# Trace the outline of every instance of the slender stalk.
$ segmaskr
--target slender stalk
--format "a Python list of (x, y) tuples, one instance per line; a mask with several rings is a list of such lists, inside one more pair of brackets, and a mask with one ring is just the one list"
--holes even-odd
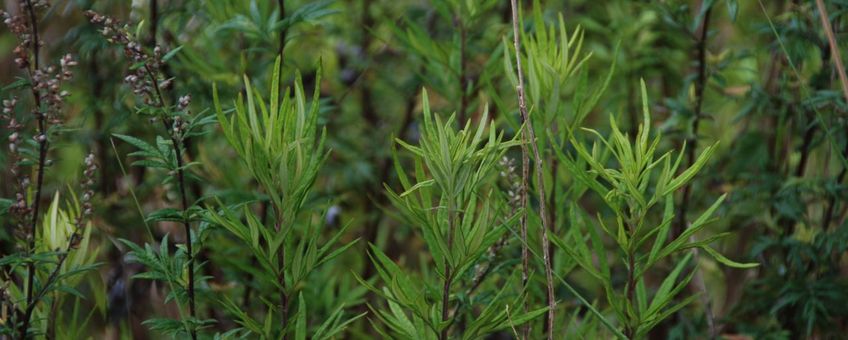
[[(77, 247), (80, 241), (80, 233), (86, 223), (86, 217), (91, 214), (90, 196), (83, 198), (83, 204), (79, 215), (74, 223), (73, 228), (63, 252), (59, 254), (55, 267), (51, 271), (43, 285), (39, 289), (37, 293), (31, 295), (33, 301), (27, 304), (24, 313), (24, 323), (20, 331), (20, 339), (26, 339), (29, 321), (32, 317), (32, 315), (38, 302), (42, 300), (47, 293), (53, 291), (51, 288), (60, 280), (59, 272), (60, 273), (67, 258), (71, 251)], [(55, 338), (55, 322), (56, 318), (55, 314), (61, 306), (57, 304), (56, 295), (54, 291), (54, 298), (51, 302), (50, 309), (46, 318), (48, 322), (46, 335), (49, 340)], [(91, 154), (85, 159), (86, 168), (85, 172), (84, 183), (91, 181), (95, 167), (93, 164), (93, 154)], [(91, 184), (83, 184), (85, 195), (91, 195)]]
[[(828, 12), (824, 3), (822, 0), (815, 0), (823, 29), (827, 38), (831, 53), (831, 60), (833, 60), (839, 78), (844, 98), (848, 104), (848, 79), (841, 57), (841, 53), (829, 20)], [(823, 223), (823, 227), (826, 231), (828, 229), (833, 217), (835, 204), (835, 198), (831, 196)], [(837, 183), (840, 183), (845, 179), (848, 169), (843, 169), (837, 177)], [(848, 155), (848, 145), (847, 143), (843, 155)]]
[(100, 189), (103, 196), (108, 196), (113, 190), (113, 179), (107, 159), (108, 157), (108, 136), (104, 131), (104, 113), (97, 100), (103, 96), (104, 82), (101, 77), (100, 69), (96, 57), (98, 53), (94, 52), (89, 62), (89, 68), (94, 76), (90, 78), (91, 82), (92, 95), (91, 100), (88, 104), (94, 109), (93, 115), (96, 147), (98, 158), (98, 163), (101, 164), (100, 173)]
[(832, 55), (831, 59), (833, 60), (836, 67), (838, 76), (840, 80), (843, 95), (848, 103), (848, 78), (841, 58), (841, 54), (831, 25), (829, 21), (829, 16), (823, 0), (816, 0), (816, 4), (818, 9), (823, 29), (827, 37), (828, 42), (830, 46), (830, 50)]
[[(827, 231), (833, 219), (836, 203), (836, 196), (834, 195), (829, 198), (828, 206), (823, 219), (822, 226), (823, 230)], [(841, 184), (844, 180), (848, 172), (848, 168), (843, 168), (840, 172), (836, 179), (836, 184)], [(848, 144), (847, 142), (843, 151), (843, 157), (848, 157)]]
[[(147, 75), (151, 78), (151, 82), (158, 100), (158, 105), (163, 110), (162, 122), (166, 131), (171, 138), (177, 164), (177, 182), (180, 195), (182, 212), (184, 215), (188, 208), (188, 202), (185, 188), (184, 163), (182, 157), (182, 140), (169, 132), (171, 128), (171, 121), (168, 114), (169, 110), (165, 99), (160, 89), (156, 75), (147, 64), (144, 65)], [(196, 312), (195, 294), (194, 283), (194, 270), (195, 266), (191, 235), (191, 228), (189, 220), (184, 217), (182, 223), (184, 227), (185, 241), (187, 256), (187, 271), (188, 277), (187, 292), (189, 303), (189, 314), (191, 318), (196, 318)], [(192, 340), (197, 340), (196, 329), (192, 328), (190, 331)]]
[[(289, 317), (288, 312), (289, 302), (288, 295), (286, 291), (285, 258), (285, 241), (283, 241), (277, 253), (277, 255), (279, 270), (277, 277), (278, 283), (281, 288), (279, 305), (280, 303), (281, 322), (283, 330), (282, 338), (283, 340), (287, 339), (287, 333), (285, 329), (288, 325), (288, 321)], [(276, 215), (275, 229), (278, 233), (282, 232), (283, 219), (283, 215), (279, 207), (275, 207)]]
[[(636, 304), (634, 293), (636, 288), (635, 271), (635, 255), (633, 250), (628, 250), (627, 259), (628, 262), (627, 273), (626, 298), (631, 306), (635, 306)], [(629, 339), (633, 339), (635, 334), (635, 324), (631, 319), (625, 326), (625, 334)]]
[[(156, 94), (159, 106), (162, 110), (163, 115), (162, 120), (166, 133), (171, 137), (171, 142), (174, 148), (174, 155), (177, 160), (177, 184), (180, 196), (180, 202), (183, 215), (188, 209), (188, 198), (186, 191), (185, 175), (182, 150), (185, 141), (170, 132), (171, 128), (170, 110), (161, 89), (156, 74), (146, 63), (144, 67)], [(189, 317), (194, 318), (197, 316), (194, 289), (194, 256), (193, 243), (191, 239), (191, 224), (185, 216), (182, 221), (186, 247), (187, 259), (188, 283), (187, 288)], [(158, 0), (152, 0), (150, 4), (151, 27), (149, 40), (154, 48), (157, 44), (156, 39), (159, 19)], [(192, 340), (197, 340), (197, 330), (191, 327), (190, 331)]]
[[(285, 63), (283, 58), (288, 29), (287, 27), (283, 27), (280, 33), (279, 42), (279, 47), (278, 54), (281, 59), (281, 65)], [(285, 0), (278, 0), (279, 20), (284, 20), (286, 16)], [(280, 72), (282, 78), (282, 72)]]
[[(706, 10), (698, 32), (698, 38), (696, 42), (697, 52), (697, 77), (695, 81), (695, 101), (693, 109), (694, 117), (692, 128), (692, 135), (689, 139), (686, 151), (686, 165), (688, 166), (694, 163), (698, 144), (698, 132), (700, 123), (702, 116), (702, 108), (705, 88), (707, 83), (706, 66), (706, 44), (707, 42), (712, 6), (705, 1), (700, 6), (710, 6)], [(674, 237), (681, 234), (686, 227), (686, 214), (689, 206), (691, 193), (691, 183), (687, 183), (683, 189), (683, 194), (680, 207), (677, 216), (677, 220), (672, 235)]]
[(150, 14), (149, 37), (147, 38), (149, 45), (155, 46), (157, 42), (158, 29), (159, 15), (158, 4), (158, 0), (150, 0), (149, 6)]
[[(195, 317), (195, 313), (194, 278), (194, 266), (191, 233), (191, 228), (189, 222), (185, 217), (183, 222), (186, 241), (186, 245), (188, 261), (188, 286), (189, 308), (191, 317)], [(177, 174), (181, 198), (181, 202), (183, 213), (185, 213), (188, 209), (187, 195), (185, 189), (185, 183), (183, 167), (183, 162), (181, 152), (181, 148), (178, 144), (175, 144), (174, 148), (178, 169)], [(192, 330), (192, 338), (196, 338), (195, 330)], [(177, 143), (178, 141), (175, 137), (173, 142)]]
[[(361, 25), (361, 33), (360, 50), (365, 58), (369, 57), (369, 49), (372, 40), (370, 31), (374, 25), (374, 19), (370, 14), (371, 0), (363, 0), (362, 5), (362, 10), (360, 19)], [(367, 82), (363, 82), (361, 88), (361, 97), (360, 106), (361, 114), (366, 121), (373, 127), (377, 127), (380, 122), (379, 118), (376, 113), (373, 103), (371, 88), (368, 86)], [(361, 71), (359, 77), (365, 78), (369, 67), (367, 67)], [(378, 183), (379, 190), (382, 190), (382, 183)]]
[[(518, 84), (516, 88), (518, 96), (519, 109), (524, 126), (523, 134), (525, 138), (522, 151), (523, 155), (525, 192), (527, 191), (528, 173), (527, 167), (529, 161), (526, 144), (529, 143), (535, 159), (535, 173), (537, 184), (537, 192), (540, 209), (539, 214), (542, 224), (541, 233), (543, 258), (546, 278), (548, 310), (546, 314), (548, 327), (546, 336), (549, 340), (553, 339), (554, 320), (556, 303), (554, 293), (552, 268), (550, 256), (550, 247), (547, 233), (549, 229), (549, 224), (543, 174), (543, 159), (540, 154), (533, 125), (530, 119), (526, 103), (523, 74), (520, 55), (520, 43), (518, 9), (517, 0), (511, 0), (513, 32), (513, 40), (515, 51)], [(529, 201), (525, 195), (524, 201), (525, 205), (525, 217), (529, 206)], [(526, 229), (526, 216), (525, 218), (521, 229)]]
[(809, 158), (810, 152), (810, 146), (816, 131), (817, 130), (815, 125), (811, 125), (806, 128), (803, 139), (801, 149), (801, 157), (795, 171), (795, 177), (803, 177)]
[(460, 15), (455, 20), (459, 29), (460, 39), (459, 73), (458, 73), (460, 100), (460, 106), (458, 116), (458, 122), (460, 127), (463, 127), (468, 119), (467, 114), (467, 109), (469, 100), (467, 92), (467, 77), (466, 70), (467, 48), (467, 32), (462, 21), (462, 16)]
[[(695, 82), (695, 101), (693, 109), (694, 117), (692, 128), (692, 137), (688, 140), (686, 152), (686, 162), (689, 166), (694, 163), (698, 146), (698, 134), (700, 122), (703, 115), (703, 109), (704, 93), (707, 81), (706, 66), (706, 49), (712, 6), (702, 1), (701, 6), (707, 6), (701, 24), (698, 29), (696, 41), (697, 75)], [(672, 232), (672, 237), (676, 237), (683, 233), (687, 226), (686, 214), (690, 204), (692, 185), (691, 181), (684, 186), (680, 208), (677, 214), (677, 219)], [(705, 293), (703, 299), (706, 317), (711, 338), (715, 337), (716, 331), (713, 312), (710, 301), (706, 296), (705, 284), (700, 270), (696, 269), (697, 273), (692, 284), (689, 288)], [(629, 282), (628, 295), (631, 296), (635, 287), (635, 282)], [(632, 330), (628, 330), (627, 337), (632, 337)], [(631, 272), (636, 269), (630, 268)]]
[[(529, 158), (526, 143), (522, 143), (522, 183), (520, 191), (521, 206), (525, 209), (520, 219), (520, 229), (522, 245), (522, 285), (525, 290), (528, 286), (529, 282), (529, 260), (530, 256), (529, 252), (528, 233), (527, 222), (528, 224), (528, 215), (526, 210), (529, 206), (528, 196), (529, 178)], [(529, 339), (531, 328), (530, 323), (525, 323), (522, 330), (523, 339)], [(526, 313), (529, 311), (529, 307), (526, 303), (524, 307)]]
[[(37, 140), (39, 144), (39, 156), (37, 164), (36, 191), (35, 191), (29, 236), (28, 245), (28, 249), (30, 255), (34, 255), (35, 249), (35, 242), (37, 235), (37, 230), (38, 218), (40, 214), (40, 206), (48, 145), (45, 114), (41, 111), (41, 100), (40, 95), (36, 89), (32, 86), (31, 90), (34, 98), (37, 124)], [(31, 71), (30, 77), (32, 80), (32, 74), (39, 69), (39, 50), (40, 40), (37, 21), (34, 8), (32, 4), (31, 0), (26, 0), (26, 9), (29, 15), (32, 38), (33, 69)], [(27, 270), (27, 284), (26, 293), (27, 309), (33, 308), (37, 300), (34, 297), (33, 293), (36, 268), (34, 262), (29, 262)], [(28, 330), (31, 317), (31, 313), (25, 313), (20, 332), (21, 338), (24, 339)]]
[[(247, 275), (245, 289), (243, 293), (242, 301), (242, 305), (244, 310), (249, 310), (251, 303), (252, 286), (249, 282), (253, 281), (254, 277), (252, 273), (248, 271)], [(269, 202), (271, 200), (266, 200), (261, 203), (259, 211), (260, 217), (260, 224), (263, 226), (267, 225)], [(256, 256), (251, 255), (250, 267), (258, 265)]]
[[(285, 257), (285, 240), (280, 246), (277, 255), (279, 264), (278, 283), (281, 286), (279, 303), (281, 322), (283, 329), (282, 340), (287, 339), (287, 331), (284, 329), (288, 326), (289, 320), (288, 310), (289, 308), (289, 298), (286, 290)], [(281, 66), (285, 64), (285, 48), (287, 37), (288, 27), (284, 27), (280, 30), (278, 53), (280, 60)], [(280, 233), (283, 223), (282, 213), (279, 209), (282, 207), (274, 207), (277, 212), (275, 229)], [(285, 20), (286, 14), (285, 0), (278, 0), (279, 20)], [(280, 72), (280, 83), (283, 83), (283, 72)], [(284, 91), (282, 87), (279, 90)]]
[[(450, 265), (446, 259), (444, 264), (445, 272), (445, 277), (442, 292), (442, 308), (441, 313), (442, 321), (447, 321), (449, 316), (449, 307), (450, 289), (452, 282), (452, 271)], [(455, 206), (453, 197), (450, 197), (448, 204), (448, 220), (449, 224), (448, 231), (447, 245), (448, 249), (453, 249), (453, 238), (455, 226), (454, 216)], [(440, 331), (439, 340), (447, 340), (449, 327), (446, 327)]]
[(74, 240), (79, 237), (79, 226), (77, 226), (72, 234), (65, 251), (60, 255), (56, 266), (50, 274), (45, 282), (36, 294), (32, 295), (33, 303), (28, 303), (24, 313), (24, 323), (21, 328), (19, 333), (20, 339), (26, 339), (27, 331), (33, 313), (37, 302), (41, 300), (48, 291), (51, 286), (56, 283), (59, 277), (58, 276), (62, 267), (70, 252), (75, 244)]
[[(841, 57), (841, 53), (834, 34), (829, 18), (828, 12), (825, 5), (822, 0), (816, 0), (816, 3), (823, 29), (826, 34), (831, 53), (831, 58), (834, 62), (840, 82), (843, 95), (848, 104), (848, 79)], [(827, 230), (833, 218), (836, 202), (835, 197), (831, 197), (828, 203), (828, 207), (825, 214), (822, 229)], [(837, 178), (837, 183), (841, 183), (846, 176), (848, 169), (843, 168)], [(842, 155), (848, 155), (848, 143), (847, 143)]]

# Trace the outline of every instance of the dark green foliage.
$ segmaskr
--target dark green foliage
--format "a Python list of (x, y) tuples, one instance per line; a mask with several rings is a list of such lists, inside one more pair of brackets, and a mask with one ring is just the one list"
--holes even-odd
[(373, 339), (490, 339), (703, 338), (830, 339), (848, 334), (848, 120), (848, 82), (840, 72), (847, 52), (848, 2), (841, 0), (693, 0), (517, 1), (517, 22), (513, 22), (512, 1), (414, 0), (227, 0), (63, 1), (5, 1), (0, 32), (0, 137), (0, 338)]

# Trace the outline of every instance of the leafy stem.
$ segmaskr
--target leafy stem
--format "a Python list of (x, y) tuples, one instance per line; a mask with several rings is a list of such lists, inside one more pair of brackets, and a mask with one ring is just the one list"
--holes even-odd
[[(280, 303), (281, 323), (283, 331), (282, 339), (287, 339), (287, 333), (285, 330), (289, 323), (288, 309), (289, 301), (288, 294), (286, 290), (285, 261), (285, 240), (283, 240), (277, 252), (278, 270), (277, 280), (280, 287)], [(281, 211), (282, 207), (275, 207), (276, 215), (275, 229), (278, 234), (282, 232), (283, 219)]]
[[(444, 262), (445, 274), (442, 291), (442, 303), (441, 318), (442, 322), (448, 321), (449, 315), (449, 307), (450, 289), (453, 277), (452, 278), (451, 265), (446, 257)], [(455, 205), (453, 195), (448, 196), (448, 230), (447, 245), (448, 249), (453, 249), (455, 226)], [(443, 325), (444, 328), (441, 330), (439, 338), (441, 340), (447, 340), (449, 326)]]
[[(699, 27), (698, 36), (696, 41), (697, 59), (697, 73), (695, 81), (695, 101), (693, 109), (693, 113), (692, 134), (687, 143), (689, 147), (686, 151), (686, 165), (690, 165), (694, 163), (698, 146), (698, 134), (700, 122), (703, 114), (702, 109), (704, 97), (704, 93), (707, 81), (706, 66), (706, 48), (712, 7), (712, 3), (704, 1), (701, 6), (709, 6), (704, 11), (702, 22)], [(677, 214), (677, 221), (674, 232), (675, 236), (680, 235), (686, 227), (686, 214), (690, 203), (691, 189), (691, 183), (684, 186), (680, 208)]]
[[(157, 80), (157, 75), (146, 62), (144, 66), (157, 98), (157, 105), (161, 110), (161, 119), (164, 129), (171, 139), (176, 160), (176, 169), (177, 183), (181, 201), (182, 221), (184, 228), (186, 252), (187, 259), (186, 268), (188, 276), (187, 291), (189, 306), (189, 315), (193, 320), (196, 316), (196, 308), (194, 280), (194, 254), (192, 244), (191, 226), (187, 214), (188, 206), (188, 201), (185, 187), (184, 164), (182, 156), (182, 147), (184, 140), (175, 133), (171, 133), (171, 127), (172, 123), (170, 118), (171, 114)], [(197, 339), (197, 333), (195, 328), (192, 326), (190, 332), (192, 339)]]
[[(42, 194), (43, 183), (48, 145), (46, 123), (46, 118), (43, 112), (41, 112), (41, 97), (34, 85), (31, 88), (35, 103), (35, 114), (37, 122), (37, 139), (39, 146), (39, 155), (37, 163), (37, 172), (35, 193), (33, 200), (32, 220), (29, 234), (28, 247), (30, 255), (34, 255), (37, 232), (38, 217), (40, 213), (40, 198)], [(35, 261), (28, 263), (27, 274), (27, 286), (26, 291), (27, 311), (24, 315), (23, 322), (20, 329), (21, 338), (24, 339), (28, 330), (31, 317), (31, 311), (34, 307), (37, 300), (33, 294), (36, 268)], [(32, 76), (39, 68), (39, 48), (40, 42), (37, 19), (33, 5), (31, 0), (26, 0), (26, 9), (29, 15), (32, 40), (30, 43), (32, 48), (33, 68), (30, 72), (30, 78), (34, 81)]]
[[(545, 269), (548, 309), (546, 313), (547, 317), (547, 336), (549, 340), (553, 339), (553, 329), (556, 303), (554, 294), (552, 268), (550, 255), (548, 234), (549, 224), (543, 174), (543, 159), (540, 154), (533, 125), (530, 119), (525, 97), (524, 81), (520, 55), (521, 48), (520, 41), (519, 21), (517, 0), (511, 0), (512, 13), (513, 41), (515, 50), (516, 66), (518, 84), (516, 88), (518, 96), (519, 109), (523, 126), (522, 134), (524, 138), (522, 145), (522, 152), (524, 183), (523, 192), (527, 193), (529, 184), (528, 159), (527, 144), (529, 144), (535, 160), (535, 171), (537, 194), (539, 198), (539, 215), (542, 222), (541, 234), (542, 240), (543, 261)], [(525, 195), (523, 200), (526, 215), (529, 210), (529, 201)], [(526, 238), (526, 217), (522, 226), (522, 234)]]

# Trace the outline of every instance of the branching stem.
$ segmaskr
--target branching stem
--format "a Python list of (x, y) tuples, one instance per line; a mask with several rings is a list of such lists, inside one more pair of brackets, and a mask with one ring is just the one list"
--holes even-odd
[[(33, 205), (28, 243), (28, 249), (30, 255), (34, 255), (37, 235), (37, 228), (43, 184), (48, 145), (45, 113), (41, 111), (41, 99), (38, 91), (33, 85), (31, 88), (34, 99), (37, 124), (37, 139), (39, 146), (39, 156), (37, 164), (36, 187), (35, 194), (33, 198)], [(30, 26), (32, 33), (31, 41), (33, 68), (30, 72), (30, 77), (34, 83), (33, 75), (39, 68), (39, 50), (40, 40), (36, 15), (31, 0), (26, 0), (26, 9), (28, 13), (31, 25)], [(37, 301), (33, 293), (36, 268), (34, 260), (29, 262), (27, 270), (27, 279), (26, 296), (27, 310), (33, 309)], [(32, 312), (26, 312), (20, 330), (21, 339), (25, 339), (28, 330)]]
[[(695, 160), (698, 143), (698, 134), (700, 122), (703, 114), (702, 109), (705, 89), (707, 81), (706, 66), (706, 48), (712, 7), (708, 7), (705, 11), (702, 22), (699, 28), (696, 44), (697, 52), (697, 77), (695, 80), (695, 100), (693, 111), (692, 135), (688, 142), (686, 153), (686, 165), (689, 166), (693, 164)], [(691, 183), (687, 183), (683, 189), (683, 194), (680, 207), (677, 216), (677, 220), (674, 228), (673, 237), (681, 234), (686, 227), (686, 214), (689, 206), (691, 193)], [(711, 5), (705, 1), (702, 6)]]
[[(539, 215), (542, 222), (541, 234), (542, 240), (542, 249), (546, 280), (548, 310), (546, 314), (548, 327), (546, 336), (549, 340), (553, 339), (554, 320), (556, 303), (554, 293), (552, 267), (551, 263), (548, 236), (549, 224), (543, 174), (543, 159), (540, 154), (533, 125), (530, 119), (526, 103), (523, 74), (520, 55), (521, 54), (518, 9), (517, 0), (511, 0), (512, 13), (513, 39), (515, 51), (518, 84), (517, 89), (519, 109), (523, 123), (524, 144), (522, 142), (522, 157), (523, 163), (524, 185), (523, 192), (528, 192), (529, 181), (528, 176), (529, 155), (527, 151), (527, 144), (529, 144), (535, 159), (535, 170), (537, 194), (539, 198)], [(525, 209), (525, 216), (522, 220), (522, 232), (526, 242), (526, 215), (529, 209), (529, 201), (526, 194), (524, 199)], [(527, 255), (523, 254), (526, 261)]]
[[(182, 157), (182, 139), (170, 132), (172, 125), (167, 104), (159, 85), (156, 75), (148, 64), (144, 64), (145, 70), (149, 77), (157, 97), (159, 107), (162, 111), (162, 115), (161, 119), (165, 130), (171, 139), (177, 164), (176, 172), (178, 188), (180, 194), (182, 214), (185, 215), (188, 209), (188, 201), (185, 188), (184, 163)], [(194, 283), (194, 268), (195, 268), (191, 234), (191, 226), (187, 216), (183, 216), (182, 223), (184, 227), (185, 241), (187, 256), (187, 271), (188, 277), (187, 292), (189, 303), (189, 315), (193, 320), (196, 316), (195, 290)], [(192, 327), (189, 332), (193, 340), (197, 339), (196, 329)]]

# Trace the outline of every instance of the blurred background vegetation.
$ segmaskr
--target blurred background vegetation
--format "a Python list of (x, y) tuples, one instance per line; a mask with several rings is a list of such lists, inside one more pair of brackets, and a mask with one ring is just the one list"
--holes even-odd
[[(383, 187), (401, 188), (391, 156), (395, 138), (417, 144), (422, 126), (421, 88), (426, 88), (433, 112), (456, 113), (456, 121), (477, 123), (485, 110), (509, 140), (520, 127), (514, 87), (503, 65), (510, 63), (512, 27), (509, 1), (397, 0), (279, 0), (158, 0), (104, 1), (54, 1), (40, 13), (42, 60), (56, 60), (70, 52), (79, 63), (69, 83), (61, 134), (53, 140), (42, 199), (44, 206), (82, 176), (80, 163), (92, 151), (98, 166), (89, 250), (96, 251), (97, 269), (86, 274), (76, 302), (58, 306), (68, 310), (57, 320), (60, 338), (155, 338), (158, 334), (141, 323), (155, 316), (178, 316), (173, 302), (164, 303), (166, 288), (132, 276), (145, 270), (125, 257), (128, 247), (117, 239), (157, 245), (167, 235), (175, 244), (186, 241), (179, 222), (148, 223), (142, 215), (180, 204), (167, 172), (132, 166), (134, 147), (112, 136), (118, 134), (153, 141), (157, 127), (135, 111), (142, 104), (123, 80), (131, 64), (121, 48), (109, 43), (83, 13), (90, 9), (125, 22), (145, 46), (173, 51), (161, 72), (172, 81), (169, 103), (190, 93), (192, 115), (214, 115), (213, 83), (227, 108), (244, 89), (243, 74), (251, 78), (260, 93), (268, 93), (275, 59), (282, 54), (281, 84), (292, 87), (299, 69), (307, 94), (317, 86), (321, 101), (317, 125), (326, 127), (326, 147), (331, 150), (304, 205), (306, 210), (321, 211), (326, 236), (343, 230), (342, 244), (360, 239), (341, 256), (314, 271), (301, 293), (308, 303), (311, 328), (343, 303), (351, 317), (382, 303), (355, 278), (354, 273), (369, 281), (377, 274), (367, 251), (371, 243), (410, 272), (427, 266), (426, 243), (391, 204)], [(613, 113), (621, 129), (634, 137), (642, 120), (640, 78), (646, 83), (653, 128), (664, 135), (659, 150), (687, 148), (687, 165), (706, 147), (718, 142), (711, 159), (691, 183), (676, 193), (678, 219), (671, 233), (681, 234), (687, 217), (694, 218), (727, 193), (708, 229), (713, 233), (732, 233), (712, 246), (731, 259), (761, 264), (746, 270), (721, 266), (710, 257), (698, 257), (702, 287), (686, 287), (703, 295), (649, 332), (652, 338), (708, 338), (714, 326), (720, 336), (772, 339), (841, 338), (848, 332), (848, 282), (845, 253), (848, 248), (848, 188), (846, 182), (848, 139), (847, 104), (815, 1), (656, 0), (544, 1), (537, 5), (546, 26), (555, 27), (560, 13), (569, 32), (582, 27), (586, 82), (562, 84), (562, 105), (568, 106), (578, 86), (599, 87), (614, 64), (609, 86), (581, 126), (608, 132), (608, 116)], [(261, 296), (270, 288), (249, 269), (257, 266), (246, 246), (216, 226), (200, 221), (199, 315), (215, 321), (204, 330), (204, 337), (238, 327), (229, 309), (221, 308), (222, 295), (258, 316), (270, 297)], [(185, 140), (186, 159), (199, 164), (188, 168), (187, 192), (197, 206), (268, 199), (215, 124), (202, 127), (205, 133)], [(592, 319), (572, 292), (558, 286), (558, 324), (582, 326), (556, 328), (557, 337), (611, 336)], [(0, 95), (5, 100), (20, 91), (20, 80), (27, 76), (14, 65), (16, 37), (6, 28), (0, 31)], [(570, 203), (555, 193), (569, 182), (555, 161), (546, 170), (553, 234), (566, 235)], [(603, 291), (561, 251), (553, 251), (553, 268), (588, 300), (603, 305)], [(848, 0), (823, 1), (840, 51), (848, 40)], [(521, 244), (508, 241), (499, 252), (494, 274), (508, 279), (520, 264)], [(0, 255), (20, 251), (10, 215), (0, 215)], [(0, 197), (13, 199), (16, 192), (6, 147), (0, 155)], [(344, 336), (356, 338), (378, 337), (373, 314), (348, 324)], [(545, 291), (541, 264), (536, 264), (526, 300), (544, 307)], [(589, 216), (611, 213), (590, 197), (578, 201)], [(534, 5), (526, 0), (522, 5), (527, 31), (539, 29), (529, 18)], [(533, 320), (533, 337), (542, 337), (544, 319)], [(18, 1), (4, 0), (5, 12), (20, 13)], [(552, 118), (533, 121), (541, 129), (549, 127)], [(538, 216), (530, 216), (530, 231), (539, 229)], [(663, 277), (648, 277), (647, 285), (657, 287)], [(532, 101), (533, 109), (544, 112), (545, 102)], [(506, 281), (491, 281), (481, 289), (492, 289)], [(518, 163), (518, 147), (506, 153)], [(613, 273), (613, 282), (624, 281), (623, 273)], [(494, 336), (514, 336), (508, 328)]]

